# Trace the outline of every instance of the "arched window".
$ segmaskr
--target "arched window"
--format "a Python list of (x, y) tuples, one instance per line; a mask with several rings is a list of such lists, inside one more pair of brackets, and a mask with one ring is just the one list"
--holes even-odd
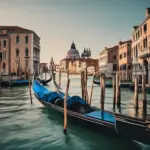
[(0, 62), (2, 59), (2, 52), (0, 52)]
[(25, 43), (28, 44), (28, 36), (26, 34), (25, 39)]
[(5, 49), (6, 45), (6, 40), (5, 39), (3, 44)]
[(16, 52), (16, 57), (19, 57), (19, 49), (17, 47)]
[(5, 63), (3, 63), (3, 69), (7, 68), (6, 67)]
[(19, 43), (19, 36), (17, 34), (16, 39), (16, 43)]
[(27, 47), (25, 50), (25, 57), (28, 57), (28, 51), (29, 51)]

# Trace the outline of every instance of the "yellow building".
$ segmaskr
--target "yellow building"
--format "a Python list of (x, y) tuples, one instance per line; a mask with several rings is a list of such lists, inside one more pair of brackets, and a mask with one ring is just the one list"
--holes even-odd
[(119, 44), (119, 54), (118, 52), (119, 56), (119, 70), (121, 74), (121, 80), (132, 80), (132, 55), (131, 51), (132, 45), (132, 40), (127, 40), (129, 41), (120, 41)]

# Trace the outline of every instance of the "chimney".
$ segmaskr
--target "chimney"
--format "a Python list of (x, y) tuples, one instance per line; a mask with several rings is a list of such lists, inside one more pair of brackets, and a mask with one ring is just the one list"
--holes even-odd
[(133, 32), (139, 27), (137, 26), (133, 26)]
[(122, 41), (119, 41), (119, 45), (123, 44), (122, 43)]
[(146, 16), (147, 18), (150, 14), (150, 7), (146, 8)]

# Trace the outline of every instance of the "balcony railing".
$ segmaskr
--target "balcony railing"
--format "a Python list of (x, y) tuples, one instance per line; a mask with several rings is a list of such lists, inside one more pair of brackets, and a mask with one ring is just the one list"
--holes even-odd
[(148, 48), (145, 48), (139, 51), (139, 57), (141, 58), (147, 55), (150, 55), (150, 47), (146, 47)]
[(37, 49), (40, 50), (40, 46), (36, 44), (32, 45), (35, 46), (33, 47)]
[(34, 58), (34, 61), (39, 61), (40, 59), (40, 58), (36, 56), (32, 57)]

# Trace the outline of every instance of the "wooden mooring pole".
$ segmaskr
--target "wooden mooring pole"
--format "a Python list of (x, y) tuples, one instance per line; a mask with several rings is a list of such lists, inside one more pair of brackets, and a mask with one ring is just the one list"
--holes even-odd
[(114, 74), (113, 77), (113, 107), (115, 110), (115, 106), (116, 96), (116, 74)]
[(61, 67), (59, 70), (59, 87), (61, 87)]
[(71, 79), (67, 78), (67, 84), (65, 93), (64, 102), (64, 133), (68, 132), (67, 131), (67, 100), (69, 88), (70, 80)]
[(90, 96), (89, 105), (91, 105), (92, 98), (93, 92), (93, 88), (94, 84), (93, 80), (94, 80), (95, 73), (93, 74), (92, 83), (92, 88), (91, 86)]
[(145, 113), (147, 111), (147, 107), (146, 94), (146, 75), (144, 73), (142, 76), (142, 93), (143, 107), (143, 112)]
[(28, 76), (29, 86), (29, 90), (31, 103), (32, 105), (32, 98), (31, 87), (30, 74), (30, 68), (28, 71)]
[(69, 77), (69, 68), (67, 71), (67, 80)]
[(100, 77), (100, 81), (101, 93), (101, 97), (100, 101), (101, 105), (100, 107), (103, 111), (104, 110), (104, 106), (105, 94), (105, 74), (101, 74)]
[(120, 75), (118, 71), (116, 74), (116, 102), (117, 106), (121, 107), (120, 106), (121, 102), (121, 95), (120, 91), (121, 93), (120, 84)]
[(134, 101), (136, 110), (138, 110), (139, 106), (138, 108), (138, 97), (139, 99), (138, 94), (138, 76), (135, 76), (135, 78), (134, 82), (135, 80), (134, 85)]
[(84, 73), (85, 72), (81, 71), (81, 89), (82, 99), (84, 99)]
[(88, 104), (88, 98), (87, 85), (87, 68), (85, 69), (84, 78), (84, 98), (87, 104)]

